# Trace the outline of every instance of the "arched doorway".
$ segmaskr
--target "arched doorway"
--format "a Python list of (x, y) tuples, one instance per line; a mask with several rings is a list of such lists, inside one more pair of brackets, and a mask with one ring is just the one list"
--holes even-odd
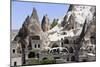
[(75, 61), (75, 56), (72, 56), (71, 59), (71, 61)]
[(73, 53), (74, 52), (72, 47), (69, 48), (69, 53)]
[(41, 60), (47, 60), (49, 58), (45, 57)]
[(37, 53), (37, 58), (39, 58), (39, 53)]
[(64, 39), (64, 44), (69, 44), (69, 40), (68, 39)]
[(30, 52), (28, 55), (28, 58), (34, 58), (35, 57), (35, 53), (34, 52)]
[(14, 62), (14, 66), (17, 66), (17, 62)]

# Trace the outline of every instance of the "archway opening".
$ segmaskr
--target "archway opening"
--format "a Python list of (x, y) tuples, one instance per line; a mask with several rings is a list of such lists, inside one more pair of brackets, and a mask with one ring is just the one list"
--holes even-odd
[(34, 58), (35, 57), (35, 53), (34, 52), (30, 52), (28, 56), (28, 58)]
[(68, 39), (64, 39), (64, 44), (69, 44), (69, 40)]
[(49, 58), (45, 57), (44, 56), (43, 60), (47, 60)]
[(14, 62), (14, 66), (17, 66), (17, 62)]
[(72, 47), (69, 48), (69, 53), (73, 53), (74, 51)]
[(39, 53), (37, 53), (37, 58), (39, 58)]
[(71, 61), (75, 61), (75, 56), (72, 56), (71, 59)]

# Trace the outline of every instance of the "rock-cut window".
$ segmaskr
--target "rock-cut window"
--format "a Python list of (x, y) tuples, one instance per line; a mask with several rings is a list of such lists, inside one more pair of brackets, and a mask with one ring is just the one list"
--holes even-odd
[(13, 53), (15, 53), (15, 49), (13, 49)]
[(36, 44), (34, 46), (36, 49)]
[(17, 62), (14, 62), (14, 66), (18, 65), (17, 64)]
[(40, 44), (38, 44), (38, 48), (40, 48)]
[(67, 39), (65, 39), (64, 42), (64, 44), (69, 44), (69, 40)]

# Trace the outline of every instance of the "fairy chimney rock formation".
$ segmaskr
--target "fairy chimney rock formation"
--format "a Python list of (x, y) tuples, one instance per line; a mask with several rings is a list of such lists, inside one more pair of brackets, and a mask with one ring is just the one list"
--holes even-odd
[(43, 31), (44, 32), (48, 32), (46, 31), (50, 30), (50, 26), (48, 17), (49, 16), (45, 15), (42, 20), (41, 26)]

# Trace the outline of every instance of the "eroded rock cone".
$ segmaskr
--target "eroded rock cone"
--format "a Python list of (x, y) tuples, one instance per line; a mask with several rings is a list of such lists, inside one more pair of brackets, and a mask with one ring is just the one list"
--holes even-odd
[(29, 32), (34, 34), (32, 35), (40, 34), (38, 33), (42, 32), (41, 26), (39, 20), (36, 9), (34, 8), (33, 7), (33, 11), (30, 18), (30, 25), (29, 23), (28, 30), (31, 31)]
[(34, 7), (32, 13), (30, 17), (28, 15), (24, 22), (17, 35), (14, 40), (17, 40), (21, 38), (26, 39), (24, 38), (28, 36), (29, 35), (33, 35), (31, 36), (39, 34), (42, 30), (40, 24), (38, 17), (37, 12), (35, 8)]
[(62, 22), (61, 21), (61, 26), (64, 27), (67, 22), (67, 15), (65, 15)]
[(43, 32), (48, 32), (46, 31), (50, 30), (50, 26), (48, 17), (47, 16), (47, 15), (43, 17), (41, 25)]
[[(32, 36), (38, 35), (39, 36), (40, 35), (42, 31), (39, 21), (36, 9), (34, 7), (32, 13), (30, 17), (28, 15), (24, 22), (17, 35), (15, 36), (14, 41), (16, 41), (20, 43), (21, 43), (22, 53), (22, 64), (24, 65), (26, 63), (25, 56), (25, 48), (32, 48), (30, 46), (30, 41), (32, 40), (29, 40), (31, 35)], [(29, 46), (30, 47), (28, 47), (28, 46)]]

